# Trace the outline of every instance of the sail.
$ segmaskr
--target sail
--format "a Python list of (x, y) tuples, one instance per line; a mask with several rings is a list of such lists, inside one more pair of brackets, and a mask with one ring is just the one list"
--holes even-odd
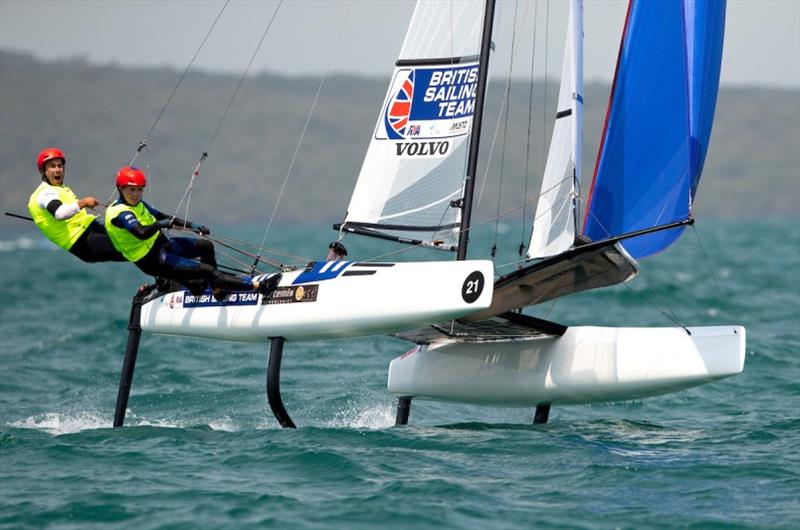
[(364, 234), (452, 249), (457, 242), (461, 211), (457, 201), (462, 198), (478, 78), (478, 55), (480, 47), (483, 7), (481, 2), (422, 1), (417, 4), (387, 92), (342, 227)]
[(583, 101), (582, 97), (583, 87), (582, 71), (583, 67), (582, 8), (580, 2), (574, 1), (570, 5), (570, 9), (557, 110), (553, 132), (534, 219), (532, 234), (527, 254), (528, 259), (554, 256), (570, 248), (575, 241), (575, 190), (580, 181), (582, 141)]
[[(700, 176), (711, 130), (718, 86), (724, 28), (725, 2), (717, 0), (682, 0), (667, 2), (632, 1), (629, 7), (607, 116), (584, 222), (584, 233), (594, 241), (687, 219)], [(677, 228), (624, 240), (623, 246), (635, 259), (647, 256), (664, 249), (679, 237), (683, 229)]]

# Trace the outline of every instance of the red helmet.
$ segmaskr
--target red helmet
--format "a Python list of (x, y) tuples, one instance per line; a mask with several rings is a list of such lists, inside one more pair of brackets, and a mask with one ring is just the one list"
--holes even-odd
[(143, 187), (147, 185), (147, 178), (143, 171), (133, 166), (126, 166), (119, 169), (116, 176), (116, 186), (121, 187), (129, 185), (136, 186), (141, 186)]
[(66, 158), (64, 154), (59, 148), (49, 147), (42, 150), (37, 157), (37, 166), (40, 172), (40, 173), (44, 173), (44, 166), (46, 162), (53, 159), (60, 158), (64, 164), (66, 162)]

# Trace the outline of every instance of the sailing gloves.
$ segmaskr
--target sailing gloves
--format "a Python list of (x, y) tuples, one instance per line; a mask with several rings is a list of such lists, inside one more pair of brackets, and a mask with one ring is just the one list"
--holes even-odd
[(177, 218), (166, 218), (157, 222), (158, 228), (167, 229), (175, 227), (180, 228), (186, 228), (194, 231), (200, 234), (205, 235), (210, 234), (210, 230), (205, 226), (196, 224)]

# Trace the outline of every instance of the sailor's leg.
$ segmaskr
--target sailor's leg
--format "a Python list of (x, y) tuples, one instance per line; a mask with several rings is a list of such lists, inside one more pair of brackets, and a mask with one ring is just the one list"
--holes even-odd
[(222, 272), (206, 264), (199, 264), (199, 269), (204, 273), (205, 277), (209, 282), (213, 288), (221, 289), (224, 291), (253, 291), (255, 286), (252, 281), (240, 278), (234, 275)]
[(111, 242), (103, 226), (97, 222), (93, 222), (87, 228), (81, 236), (73, 245), (69, 251), (83, 261), (90, 263), (114, 261), (117, 262), (124, 262), (128, 260), (121, 254), (116, 249)]
[(179, 237), (170, 238), (169, 242), (165, 247), (166, 252), (180, 257), (192, 259), (199, 258), (200, 262), (216, 268), (217, 264), (215, 256), (215, 250), (212, 242), (206, 239)]

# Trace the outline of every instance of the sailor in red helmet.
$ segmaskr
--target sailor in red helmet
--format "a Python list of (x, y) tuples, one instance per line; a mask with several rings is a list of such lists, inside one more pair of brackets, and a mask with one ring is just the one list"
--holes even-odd
[(126, 261), (124, 257), (117, 251), (111, 242), (102, 223), (93, 215), (86, 212), (86, 208), (92, 209), (98, 205), (98, 200), (90, 196), (79, 199), (72, 190), (64, 185), (66, 157), (61, 149), (50, 147), (42, 150), (37, 157), (37, 165), (42, 182), (31, 195), (28, 204), (28, 209), (36, 225), (48, 239), (58, 246), (68, 251), (85, 262)]
[(197, 289), (197, 282), (208, 282), (220, 299), (229, 291), (256, 291), (266, 296), (274, 290), (281, 278), (279, 273), (262, 280), (247, 280), (218, 270), (213, 244), (205, 238), (167, 237), (160, 230), (175, 227), (187, 228), (203, 235), (209, 234), (208, 228), (162, 213), (142, 200), (142, 194), (147, 182), (145, 173), (136, 167), (126, 166), (117, 171), (116, 182), (119, 197), (105, 212), (105, 227), (112, 242), (119, 252), (148, 275), (180, 282), (193, 290)]

